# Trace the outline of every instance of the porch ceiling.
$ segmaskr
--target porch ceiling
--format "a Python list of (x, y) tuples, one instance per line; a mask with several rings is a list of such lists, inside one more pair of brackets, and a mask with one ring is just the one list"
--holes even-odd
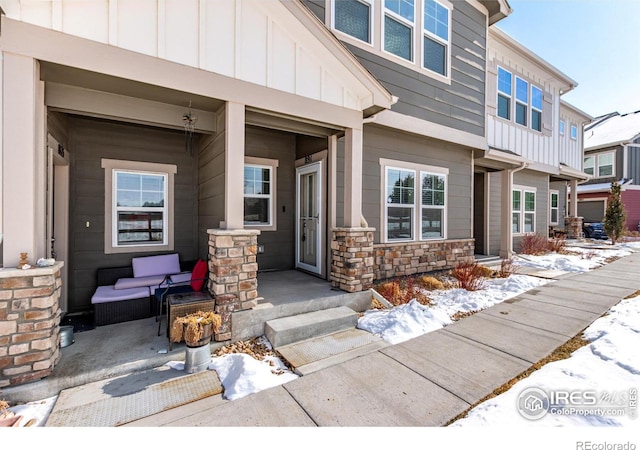
[(190, 102), (193, 109), (197, 109), (214, 112), (223, 106), (224, 102), (218, 99), (201, 96), (186, 92), (174, 90), (154, 85), (98, 73), (48, 62), (40, 61), (41, 79), (46, 82), (51, 82), (131, 97), (146, 100), (181, 106), (188, 107)]

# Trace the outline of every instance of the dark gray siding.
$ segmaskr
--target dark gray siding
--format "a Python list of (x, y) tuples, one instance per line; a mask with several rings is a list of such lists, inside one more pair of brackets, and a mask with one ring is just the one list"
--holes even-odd
[[(465, 1), (455, 1), (452, 16), (451, 84), (443, 83), (417, 71), (397, 64), (392, 61), (348, 44), (347, 46), (368, 70), (382, 82), (399, 100), (391, 109), (397, 112), (481, 136), (485, 134), (485, 90), (486, 16)], [(325, 3), (321, 1), (307, 1), (306, 3), (321, 20), (325, 21)]]
[[(382, 185), (380, 158), (409, 162), (419, 164), (448, 168), (447, 204), (448, 226), (447, 235), (449, 239), (467, 238), (471, 237), (471, 216), (472, 212), (471, 197), (471, 153), (465, 149), (431, 139), (374, 126), (367, 125), (364, 132), (363, 181), (363, 214), (369, 225), (377, 229), (374, 235), (375, 242), (381, 242), (380, 232), (382, 225), (381, 211)], [(339, 226), (342, 220), (344, 173), (344, 156), (341, 144), (338, 156), (338, 208)]]
[[(600, 149), (596, 151), (585, 152), (585, 156), (595, 155), (615, 150), (615, 177), (598, 178), (594, 178), (584, 183), (584, 185), (593, 184), (610, 183), (615, 180), (620, 180), (621, 178), (630, 177), (630, 175), (624, 173), (624, 163), (623, 146), (617, 146), (613, 147)], [(630, 172), (637, 170), (633, 165), (629, 164), (628, 167)]]
[[(184, 133), (174, 131), (87, 118), (69, 117), (68, 123), (69, 147), (71, 157), (70, 198), (69, 275), (69, 312), (84, 310), (91, 308), (90, 299), (96, 287), (96, 272), (98, 268), (131, 265), (131, 257), (142, 256), (149, 253), (104, 254), (105, 172), (101, 167), (101, 158), (135, 161), (144, 161), (178, 165), (175, 177), (174, 216), (174, 248), (183, 260), (192, 260), (202, 255), (197, 254), (197, 224), (196, 177), (197, 158), (184, 151)], [(85, 227), (88, 221), (91, 227)]]
[(633, 179), (633, 184), (640, 185), (640, 147), (627, 147), (628, 155), (628, 173), (623, 175), (624, 176)]
[(294, 268), (295, 244), (295, 231), (294, 227), (295, 209), (295, 191), (296, 187), (295, 172), (296, 138), (294, 134), (253, 127), (247, 127), (246, 134), (246, 156), (274, 159), (279, 161), (276, 177), (277, 186), (276, 205), (277, 231), (262, 231), (258, 238), (258, 243), (264, 246), (264, 253), (258, 255), (257, 259), (260, 270), (290, 269)]

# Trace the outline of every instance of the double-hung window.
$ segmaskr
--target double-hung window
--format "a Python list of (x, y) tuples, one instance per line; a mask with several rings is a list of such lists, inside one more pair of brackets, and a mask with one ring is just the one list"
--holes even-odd
[(498, 116), (510, 121), (511, 115), (512, 81), (512, 74), (499, 66), (498, 68), (498, 86), (497, 109)]
[(570, 136), (572, 140), (577, 140), (577, 126), (573, 124), (572, 123), (570, 130)]
[(531, 127), (533, 130), (540, 131), (542, 130), (542, 119), (543, 97), (543, 93), (541, 89), (537, 87), (532, 85), (531, 88)]
[(554, 190), (550, 191), (550, 212), (549, 221), (551, 225), (557, 225), (559, 218), (559, 192)]
[(512, 231), (514, 234), (529, 233), (535, 233), (535, 219), (536, 197), (535, 189), (527, 188), (514, 188), (512, 191)]
[(372, 42), (372, 7), (371, 0), (339, 0), (334, 2), (334, 28), (367, 44)]
[(385, 187), (383, 201), (383, 223), (382, 228), (385, 242), (442, 239), (446, 238), (446, 230), (447, 216), (446, 207), (448, 170), (444, 168), (410, 163), (399, 161), (381, 159), (382, 174)]
[(528, 83), (524, 80), (516, 76), (515, 91), (515, 122), (526, 127), (527, 125), (528, 94), (529, 88)]
[(262, 158), (245, 157), (244, 170), (244, 225), (248, 227), (259, 227), (263, 229), (276, 230), (275, 212), (276, 195), (276, 169), (279, 161)]
[(401, 168), (388, 167), (386, 170), (386, 224), (387, 240), (414, 240), (415, 188), (415, 171)]
[(449, 9), (442, 4), (433, 0), (424, 0), (423, 31), (423, 67), (444, 76), (447, 76), (447, 65), (448, 58), (450, 37), (449, 28), (449, 18), (450, 14)]
[(173, 250), (173, 193), (174, 175), (177, 171), (176, 165), (106, 159), (102, 159), (101, 165), (105, 172), (105, 197), (104, 250), (105, 254), (138, 252), (143, 251), (162, 251)]
[(413, 44), (415, 13), (415, 7), (414, 0), (385, 0), (384, 31), (384, 47), (385, 51), (412, 62), (414, 58), (414, 42)]
[(560, 120), (559, 125), (559, 134), (562, 136), (564, 136), (565, 132), (565, 122), (564, 120)]
[(421, 198), (420, 202), (421, 208), (421, 240), (431, 239), (444, 238), (445, 206), (446, 191), (445, 193), (446, 181), (445, 175), (425, 172), (420, 172), (421, 180)]
[(615, 176), (615, 169), (614, 165), (615, 159), (615, 152), (606, 152), (584, 157), (583, 171), (597, 178), (610, 177)]

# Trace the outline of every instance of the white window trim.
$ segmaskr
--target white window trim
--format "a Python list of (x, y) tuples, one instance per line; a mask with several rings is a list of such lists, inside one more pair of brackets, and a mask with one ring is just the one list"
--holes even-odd
[[(508, 121), (512, 121), (513, 115), (513, 104), (514, 94), (513, 96), (514, 84), (514, 74), (509, 70), (503, 67), (498, 65), (497, 68), (496, 94), (496, 117), (503, 120)], [(511, 75), (511, 79), (510, 92), (508, 94), (500, 90), (499, 83), (499, 74), (500, 70), (508, 73)], [(509, 118), (505, 118), (498, 115), (499, 105), (499, 96), (506, 96), (509, 100), (509, 110), (508, 112)]]
[(560, 120), (559, 123), (559, 132), (560, 136), (564, 136), (565, 132), (565, 122), (564, 120)]
[[(583, 172), (585, 168), (584, 161), (588, 158), (593, 158), (594, 163), (593, 166), (593, 174), (591, 175), (592, 179), (605, 178), (609, 178), (616, 177), (616, 151), (614, 150), (607, 151), (598, 153), (592, 153), (584, 156), (583, 161)], [(600, 168), (602, 165), (600, 162), (600, 158), (606, 155), (612, 155), (612, 175), (600, 175)]]
[[(381, 49), (389, 58), (396, 58), (402, 61), (414, 63), (415, 65), (416, 57), (416, 22), (415, 18), (417, 17), (416, 12), (416, 7), (420, 2), (420, 0), (414, 0), (414, 22), (411, 22), (405, 18), (386, 7), (383, 0), (381, 6), (382, 10), (380, 27), (381, 31)], [(410, 28), (411, 32), (411, 46), (410, 50), (411, 58), (408, 60), (385, 49), (385, 38), (386, 34), (385, 19), (387, 15), (392, 19)]]
[[(549, 193), (549, 224), (552, 225), (558, 225), (559, 223), (560, 216), (559, 215), (560, 210), (559, 205), (560, 205), (559, 201), (560, 199), (558, 190), (550, 190)], [(552, 196), (556, 194), (557, 200), (557, 206), (555, 207), (552, 206)], [(552, 211), (556, 209), (556, 216), (557, 220), (555, 222), (551, 220), (552, 216)]]
[[(577, 140), (578, 133), (577, 126), (578, 125), (572, 124), (570, 126), (570, 136), (571, 140)], [(575, 138), (574, 135), (574, 129), (575, 131)]]
[[(419, 197), (417, 202), (420, 208), (418, 220), (418, 225), (419, 240), (424, 241), (429, 241), (446, 239), (447, 233), (447, 209), (448, 187), (448, 175), (431, 171), (426, 171), (422, 170), (418, 173), (420, 174), (418, 187)], [(423, 205), (422, 200), (422, 175), (435, 175), (444, 177), (444, 194), (445, 200), (443, 206), (435, 205)], [(422, 235), (422, 209), (435, 209), (442, 210), (442, 236), (436, 237), (424, 238)]]
[[(276, 213), (277, 197), (277, 167), (280, 165), (278, 160), (264, 158), (250, 157), (245, 157), (244, 166), (249, 166), (261, 168), (265, 168), (270, 170), (270, 182), (271, 184), (270, 195), (260, 197), (270, 199), (269, 211), (270, 223), (252, 223), (244, 222), (244, 228), (258, 229), (264, 231), (277, 231), (277, 217)], [(243, 208), (244, 206), (244, 194), (243, 196)]]
[[(534, 187), (515, 185), (512, 188), (511, 205), (512, 213), (519, 213), (519, 232), (513, 232), (513, 236), (521, 236), (527, 234), (536, 232), (537, 198), (537, 189)], [(525, 211), (525, 193), (533, 193), (535, 197), (534, 209), (533, 212), (529, 211)], [(524, 220), (525, 214), (533, 214), (533, 231), (524, 231), (525, 219)], [(520, 209), (517, 211), (513, 209), (513, 191), (520, 191), (521, 194), (520, 199)]]
[[(424, 33), (423, 18), (424, 4), (423, 0), (416, 0), (416, 9), (419, 13), (415, 18), (413, 38), (414, 44), (414, 56), (412, 62), (384, 50), (383, 24), (384, 20), (384, 0), (358, 0), (364, 3), (370, 4), (371, 10), (370, 20), (371, 42), (365, 42), (335, 28), (335, 1), (341, 0), (326, 0), (326, 6), (325, 23), (340, 39), (354, 46), (408, 68), (446, 84), (451, 84), (451, 40), (452, 32), (451, 27), (453, 7), (453, 3), (447, 0), (436, 0), (449, 10), (449, 40), (447, 47), (446, 76), (425, 68), (423, 64), (423, 52), (422, 37)], [(421, 55), (418, 59), (415, 55)]]
[[(514, 124), (527, 128), (529, 128), (529, 123), (522, 124), (517, 121), (517, 104), (524, 105), (527, 110), (525, 113), (525, 122), (529, 121), (530, 98), (530, 89), (531, 83), (523, 78), (516, 75), (515, 80), (513, 84), (514, 95), (513, 96), (514, 100), (514, 104), (513, 119)], [(518, 99), (517, 93), (517, 89), (518, 79), (527, 84), (527, 101), (526, 103)]]
[(593, 160), (593, 164), (591, 167), (593, 170), (593, 174), (591, 174), (591, 178), (595, 177), (596, 173), (596, 159), (597, 159), (595, 155), (589, 154), (591, 155), (585, 155), (583, 159), (583, 172), (588, 173), (584, 170), (590, 167), (585, 165), (586, 160), (589, 159)]
[[(448, 181), (449, 169), (445, 167), (433, 166), (395, 160), (380, 158), (379, 162), (381, 170), (381, 224), (380, 228), (381, 232), (380, 237), (381, 242), (386, 243), (433, 241), (441, 241), (447, 239), (448, 229)], [(387, 237), (387, 206), (386, 198), (387, 176), (387, 169), (394, 169), (414, 172), (414, 203), (412, 207), (413, 211), (412, 230), (413, 235), (411, 239), (397, 239), (389, 240)], [(445, 201), (443, 217), (443, 237), (422, 239), (421, 208), (421, 174), (424, 173), (445, 176)]]
[[(454, 7), (448, 2), (444, 2), (440, 0), (434, 1), (449, 10), (447, 29), (448, 32), (447, 41), (445, 41), (440, 37), (426, 29), (424, 25), (424, 21), (425, 5), (424, 1), (420, 2), (420, 18), (419, 20), (421, 28), (420, 39), (420, 58), (421, 68), (431, 74), (446, 78), (450, 81), (451, 60), (452, 11)], [(426, 37), (444, 45), (445, 47), (446, 59), (447, 61), (445, 65), (446, 71), (446, 75), (443, 75), (426, 68), (425, 66), (423, 42), (423, 37)]]
[[(543, 99), (544, 93), (543, 89), (533, 83), (529, 83), (530, 87), (530, 91), (529, 95), (530, 101), (530, 122), (529, 127), (532, 131), (541, 133), (543, 126), (542, 122), (543, 120), (543, 111), (542, 109), (544, 105), (544, 101)], [(541, 108), (538, 108), (533, 105), (533, 95), (534, 89), (540, 90), (541, 96), (541, 100), (542, 104)], [(533, 129), (533, 112), (535, 111), (540, 113), (540, 130)]]
[[(105, 254), (169, 251), (174, 250), (174, 180), (177, 169), (176, 165), (123, 160), (101, 159), (101, 167), (105, 169), (104, 174), (105, 186), (104, 247)], [(116, 197), (114, 192), (115, 186), (114, 177), (115, 171), (125, 171), (158, 174), (166, 176), (166, 203), (165, 207), (166, 215), (165, 221), (166, 227), (164, 231), (165, 239), (164, 244), (144, 244), (116, 245), (114, 229), (116, 225), (115, 215), (117, 211), (113, 202)]]

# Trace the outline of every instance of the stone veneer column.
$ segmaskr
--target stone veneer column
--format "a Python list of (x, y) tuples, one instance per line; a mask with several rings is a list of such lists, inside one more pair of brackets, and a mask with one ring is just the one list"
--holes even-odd
[(374, 228), (336, 228), (332, 230), (331, 253), (331, 281), (333, 286), (350, 293), (370, 289), (373, 283), (374, 274), (373, 239)]
[(567, 239), (582, 239), (583, 237), (582, 224), (583, 226), (583, 217), (565, 217), (565, 234)]
[(0, 269), (0, 387), (21, 384), (44, 378), (50, 374), (61, 357), (59, 333), (60, 315), (59, 299), (62, 285), (60, 273), (64, 263), (59, 262), (50, 267), (22, 270), (14, 268)]
[(238, 310), (251, 309), (257, 306), (258, 301), (257, 282), (258, 265), (257, 260), (257, 236), (261, 234), (259, 230), (232, 230), (212, 229), (208, 231), (209, 241), (209, 289), (215, 296), (215, 312), (222, 316), (223, 324), (214, 338), (217, 342), (231, 339), (231, 312)]

